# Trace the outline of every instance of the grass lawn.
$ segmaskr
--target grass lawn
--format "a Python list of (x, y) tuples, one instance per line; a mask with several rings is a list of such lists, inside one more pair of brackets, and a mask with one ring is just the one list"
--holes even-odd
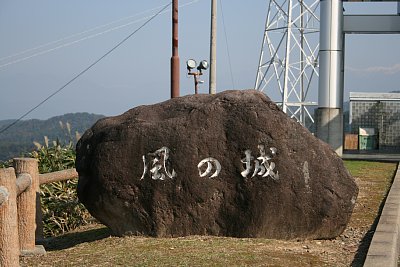
[(346, 161), (345, 165), (355, 178), (360, 190), (359, 194), (350, 223), (342, 235), (332, 240), (300, 240), (284, 241), (254, 238), (231, 238), (204, 236), (194, 236), (178, 238), (162, 238), (128, 237), (123, 238), (111, 237), (108, 229), (101, 225), (97, 225), (83, 228), (78, 231), (48, 240), (45, 244), (47, 255), (43, 256), (21, 258), (21, 266), (230, 266), (358, 266), (362, 266), (382, 203), (386, 196), (398, 164), (360, 161)]

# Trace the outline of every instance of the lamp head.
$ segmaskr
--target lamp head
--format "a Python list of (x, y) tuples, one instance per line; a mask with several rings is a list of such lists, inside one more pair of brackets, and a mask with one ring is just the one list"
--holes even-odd
[(188, 59), (186, 63), (187, 67), (187, 68), (189, 71), (195, 68), (197, 64), (195, 60), (191, 59), (189, 59), (189, 61)]
[(203, 70), (207, 70), (209, 66), (208, 62), (206, 60), (202, 60), (197, 68), (199, 71)]

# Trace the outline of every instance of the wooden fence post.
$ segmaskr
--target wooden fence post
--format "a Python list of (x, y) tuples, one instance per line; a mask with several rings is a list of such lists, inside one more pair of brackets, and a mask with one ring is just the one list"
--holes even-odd
[(16, 179), (15, 172), (13, 168), (0, 168), (0, 186), (1, 190), (5, 196), (3, 204), (0, 204), (0, 266), (9, 267), (19, 266), (19, 257), (20, 253), (18, 231), (17, 219), (16, 188)]
[(39, 190), (39, 179), (38, 162), (36, 159), (28, 158), (16, 158), (14, 161), (14, 167), (17, 176), (23, 173), (27, 173), (31, 176), (32, 182), (31, 186), (17, 198), (18, 218), (19, 242), (22, 255), (43, 254), (45, 253), (44, 248), (40, 246), (36, 247), (35, 242), (36, 220), (36, 207), (40, 207), (37, 202), (40, 201)]

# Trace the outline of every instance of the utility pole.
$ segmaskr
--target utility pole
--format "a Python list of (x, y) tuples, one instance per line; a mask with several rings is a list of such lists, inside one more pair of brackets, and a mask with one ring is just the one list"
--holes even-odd
[(179, 74), (180, 68), (179, 64), (178, 45), (178, 0), (173, 0), (172, 7), (172, 46), (171, 69), (171, 98), (179, 97), (180, 93), (180, 84), (179, 86), (180, 78), (180, 72)]
[(398, 15), (400, 15), (400, 2), (398, 2), (398, 8), (397, 6)]
[(211, 21), (210, 42), (210, 63), (209, 84), (209, 93), (212, 94), (216, 94), (216, 66), (217, 40), (217, 0), (211, 0)]

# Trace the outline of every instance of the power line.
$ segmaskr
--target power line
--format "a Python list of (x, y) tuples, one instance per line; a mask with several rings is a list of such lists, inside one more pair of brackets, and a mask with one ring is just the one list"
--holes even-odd
[[(22, 58), (16, 59), (0, 65), (0, 69), (32, 58), (38, 56), (43, 55), (48, 53), (62, 48), (67, 47), (80, 42), (114, 31), (131, 25), (147, 19), (152, 18), (152, 16), (147, 16), (127, 23), (122, 25), (116, 26), (112, 28), (105, 30), (101, 32), (92, 34), (73, 41), (58, 45), (58, 46), (26, 56)], [(14, 57), (25, 54), (29, 52), (33, 51), (55, 44), (64, 40), (67, 40), (80, 35), (93, 31), (97, 29), (102, 28), (115, 23), (119, 21), (126, 20), (121, 18), (120, 20), (101, 26), (99, 26), (90, 30), (72, 35), (43, 45), (20, 52), (16, 54), (5, 57), (0, 59), (0, 61), (4, 61), (6, 59)], [(180, 7), (184, 7), (195, 3), (201, 0), (194, 0), (187, 3), (180, 6)], [(166, 13), (166, 11), (159, 13), (161, 14)], [(148, 12), (145, 11), (141, 13)]]
[[(60, 39), (56, 40), (31, 48), (18, 52), (14, 54), (10, 55), (0, 58), (0, 61), (4, 61), (7, 59), (14, 58), (28, 53), (43, 48), (74, 38), (94, 31), (100, 29), (107, 27), (122, 21), (130, 19), (149, 12), (160, 9), (161, 8), (165, 6), (163, 5), (157, 7), (146, 10), (127, 17), (121, 18), (117, 20), (101, 25), (95, 27), (87, 30), (64, 37)], [(138, 20), (134, 21), (138, 23)], [(146, 19), (146, 17), (141, 19)]]
[(107, 30), (84, 37), (80, 39), (76, 40), (66, 43), (60, 45), (46, 50), (44, 51), (38, 52), (28, 56), (8, 62), (4, 64), (0, 65), (0, 69), (5, 67), (11, 65), (30, 59), (37, 56), (43, 55), (61, 48), (67, 47), (80, 42), (86, 40), (96, 37), (115, 30), (125, 27), (138, 22), (149, 18), (150, 17), (146, 17), (138, 20), (121, 25)]
[(224, 16), (223, 11), (222, 0), (220, 0), (221, 14), (222, 18), (223, 24), (224, 33), (226, 46), (228, 58), (230, 73), (232, 85), (232, 89), (236, 88), (235, 87), (234, 79), (233, 74), (231, 60), (229, 47), (227, 35), (226, 29)]
[(166, 5), (158, 12), (149, 19), (133, 32), (126, 37), (106, 53), (98, 59), (95, 61), (82, 71), (61, 87), (43, 100), (38, 104), (34, 107), (32, 108), (16, 120), (4, 128), (0, 130), (0, 134), (4, 133), (6, 131), (16, 124), (51, 98), (61, 91), (89, 70), (103, 59), (109, 55), (126, 41), (140, 30), (169, 7), (172, 3), (170, 1), (170, 3)]

